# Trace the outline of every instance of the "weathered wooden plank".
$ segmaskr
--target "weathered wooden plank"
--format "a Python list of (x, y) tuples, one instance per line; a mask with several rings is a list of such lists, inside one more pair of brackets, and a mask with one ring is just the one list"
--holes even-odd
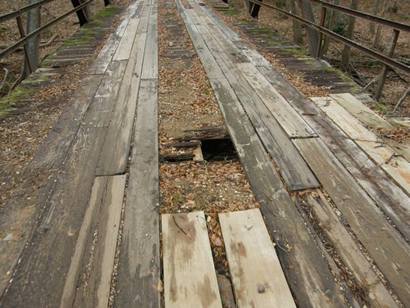
[(311, 139), (298, 139), (292, 140), (296, 145), (307, 162), (322, 184), (325, 190), (335, 203), (340, 212), (341, 212), (353, 231), (372, 257), (391, 285), (402, 301), (406, 303), (410, 301), (410, 270), (407, 264), (410, 257), (410, 250), (408, 245), (396, 230), (388, 223), (383, 214), (369, 197), (359, 186), (354, 179), (342, 166), (320, 139), (315, 138)]
[(311, 234), (307, 230), (303, 220), (292, 203), (270, 161), (251, 123), (236, 96), (209, 50), (207, 45), (191, 18), (189, 9), (185, 11), (180, 1), (176, 1), (189, 33), (208, 75), (229, 132), (256, 196), (262, 206), (261, 210), (265, 216), (265, 220), (270, 234), (278, 244), (284, 247), (289, 247), (289, 250), (283, 253), (279, 252), (278, 256), (293, 293), (298, 302), (307, 307), (330, 305), (343, 307), (345, 305), (342, 293), (335, 281)]
[(274, 248), (274, 245), (269, 236), (259, 209), (253, 209), (251, 210), (228, 213), (222, 213), (218, 215), (224, 240), (231, 275), (235, 292), (236, 302), (239, 307), (296, 307)]
[(40, 224), (34, 232), (32, 239), (27, 245), (21, 256), (21, 261), (17, 270), (16, 276), (7, 293), (0, 301), (0, 306), (11, 307), (57, 307), (60, 303), (60, 299), (64, 285), (64, 278), (68, 270), (78, 234), (88, 202), (94, 177), (96, 162), (94, 158), (99, 153), (105, 133), (105, 128), (90, 128), (82, 127), (79, 131), (64, 168), (57, 179), (56, 188), (47, 201), (46, 207), (48, 211), (41, 216)]
[(203, 28), (200, 22), (198, 27), (206, 39), (208, 45), (210, 46), (216, 61), (222, 70), (230, 84), (236, 93), (258, 134), (272, 158), (278, 166), (281, 174), (285, 180), (289, 189), (293, 191), (318, 187), (319, 184), (283, 130), (262, 101), (242, 76), (235, 64), (225, 55), (225, 51), (222, 42), (215, 43), (214, 38), (211, 34), (210, 30)]
[(159, 186), (158, 163), (158, 139), (157, 116), (157, 80), (142, 80), (138, 97), (137, 116), (135, 126), (134, 145), (131, 158), (125, 211), (124, 226), (120, 254), (120, 260), (118, 272), (118, 295), (115, 299), (115, 307), (160, 307), (160, 293), (159, 284), (160, 280), (159, 239)]
[[(127, 64), (122, 80), (118, 95), (115, 101), (114, 110), (110, 115), (111, 120), (110, 125), (99, 160), (99, 164), (96, 173), (98, 175), (111, 175), (124, 173), (126, 169), (128, 161), (131, 140), (132, 130), (135, 114), (141, 74), (143, 63), (146, 56), (150, 51), (145, 52), (146, 39), (147, 33), (137, 33), (131, 53), (132, 55)], [(143, 23), (148, 21), (141, 19), (140, 27), (146, 27)]]
[[(82, 82), (83, 86), (79, 88), (72, 100), (62, 114), (44, 141), (39, 147), (34, 157), (25, 170), (23, 174), (25, 181), (20, 184), (18, 189), (7, 204), (7, 205), (0, 209), (0, 228), (2, 235), (6, 236), (11, 235), (13, 240), (8, 241), (0, 240), (0, 293), (3, 294), (4, 290), (8, 284), (12, 274), (27, 241), (32, 235), (33, 227), (38, 227), (34, 220), (45, 209), (33, 206), (35, 204), (47, 204), (49, 197), (55, 189), (57, 182), (57, 176), (58, 172), (65, 162), (76, 137), (81, 123), (85, 113), (90, 105), (102, 79), (101, 76), (97, 76), (91, 75), (84, 78)], [(16, 226), (23, 226), (30, 231), (23, 234), (17, 232)]]
[(372, 110), (366, 106), (354, 96), (349, 93), (340, 93), (338, 94), (330, 94), (329, 96), (335, 100), (339, 104), (355, 117), (361, 121), (365, 125), (372, 128), (391, 129), (394, 127), (388, 122)]
[(85, 213), (83, 222), (79, 232), (75, 250), (66, 279), (60, 307), (107, 307), (110, 293), (111, 278), (114, 268), (114, 260), (121, 215), (126, 177), (125, 175), (110, 177), (97, 177), (94, 182), (90, 199), (89, 205)]
[(164, 282), (164, 289), (165, 307), (169, 308), (176, 307), (222, 307), (214, 265), (208, 235), (205, 216), (203, 212), (193, 212), (186, 214), (168, 214), (162, 215), (162, 232), (163, 254)]
[(373, 265), (367, 260), (365, 255), (361, 251), (359, 246), (348, 232), (339, 219), (334, 210), (320, 191), (317, 191), (312, 194), (307, 195), (306, 200), (300, 200), (300, 202), (306, 202), (309, 208), (314, 214), (322, 231), (328, 236), (339, 255), (351, 271), (352, 275), (357, 279), (357, 281), (366, 293), (366, 297), (370, 304), (375, 307), (399, 307), (396, 303), (373, 269)]
[(352, 139), (356, 140), (371, 141), (376, 142), (378, 139), (376, 135), (368, 130), (361, 124), (359, 120), (354, 117), (345, 109), (340, 105), (330, 98), (326, 97), (312, 97), (311, 99)]
[(354, 177), (360, 185), (369, 195), (392, 221), (400, 232), (410, 240), (410, 227), (408, 223), (410, 219), (410, 197), (397, 185), (390, 178), (376, 163), (372, 161), (362, 149), (353, 141), (346, 136), (329, 118), (325, 117), (315, 118), (307, 117), (316, 130), (332, 152), (344, 166)]
[(110, 35), (106, 43), (99, 53), (99, 54), (96, 60), (93, 64), (91, 68), (92, 73), (97, 74), (104, 74), (106, 71), (118, 47), (122, 37), (126, 29), (129, 22), (129, 17), (127, 16), (120, 24), (117, 28), (115, 32)]
[(141, 78), (148, 79), (153, 79), (158, 78), (158, 31), (157, 20), (158, 16), (157, 9), (156, 5), (152, 5), (149, 20), (147, 36), (146, 49), (148, 51), (145, 55)]
[(331, 99), (325, 98), (312, 98), (329, 117), (351, 138), (378, 164), (391, 176), (393, 180), (405, 190), (410, 195), (410, 163), (402, 157), (394, 157), (395, 153), (393, 149), (387, 145), (378, 143), (378, 137), (372, 132), (368, 130), (355, 118), (346, 110)]
[(131, 50), (133, 46), (138, 27), (140, 21), (139, 14), (139, 13), (136, 6), (134, 13), (133, 11), (133, 16), (131, 17), (127, 26), (124, 34), (114, 55), (113, 59), (114, 61), (127, 60), (130, 58), (131, 54)]
[(299, 137), (311, 137), (316, 136), (316, 134), (296, 111), (286, 100), (283, 96), (279, 94), (276, 90), (263, 76), (252, 63), (239, 63), (237, 65), (240, 71), (262, 100), (269, 110), (274, 116), (290, 138)]
[(83, 125), (89, 127), (108, 127), (111, 120), (111, 114), (114, 107), (113, 103), (116, 99), (119, 91), (126, 67), (128, 61), (112, 61), (110, 64), (105, 73), (101, 83), (94, 97), (93, 102), (90, 106), (89, 109), (82, 122)]

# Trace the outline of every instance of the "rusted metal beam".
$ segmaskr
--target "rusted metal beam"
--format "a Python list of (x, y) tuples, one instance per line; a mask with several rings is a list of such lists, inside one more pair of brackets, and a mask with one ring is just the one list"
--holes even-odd
[(34, 31), (28, 34), (23, 38), (16, 42), (16, 43), (1, 51), (0, 52), (0, 59), (8, 55), (17, 49), (21, 46), (25, 44), (27, 40), (39, 34), (51, 26), (59, 22), (65, 18), (79, 10), (83, 9), (85, 7), (95, 0), (88, 0), (80, 5), (56, 18), (47, 23)]
[(22, 14), (40, 6), (44, 5), (55, 0), (42, 0), (37, 3), (31, 4), (23, 7), (15, 11), (0, 15), (0, 23), (8, 20), (16, 18), (17, 16), (21, 16)]
[(382, 63), (388, 66), (395, 68), (404, 72), (410, 75), (410, 66), (403, 63), (395, 60), (390, 57), (386, 56), (380, 52), (376, 50), (371, 49), (360, 44), (354, 41), (332, 31), (324, 27), (320, 26), (301, 17), (278, 7), (265, 3), (255, 0), (249, 0), (250, 2), (276, 10), (283, 14), (293, 18), (299, 21), (309, 27), (313, 28), (335, 40), (340, 42), (353, 48), (357, 49), (366, 54), (376, 59)]
[(310, 1), (318, 3), (325, 7), (342, 12), (348, 15), (365, 19), (380, 24), (399, 30), (403, 31), (410, 32), (410, 25), (389, 20), (385, 18), (361, 11), (349, 8), (344, 6), (338, 5), (321, 0), (310, 0)]

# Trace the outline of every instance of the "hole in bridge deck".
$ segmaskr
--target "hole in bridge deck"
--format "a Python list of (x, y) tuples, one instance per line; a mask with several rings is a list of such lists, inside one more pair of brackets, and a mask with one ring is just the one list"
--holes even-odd
[(237, 153), (233, 144), (230, 138), (223, 138), (219, 139), (211, 139), (201, 140), (201, 144), (202, 152), (204, 160), (209, 161), (237, 160), (238, 158)]

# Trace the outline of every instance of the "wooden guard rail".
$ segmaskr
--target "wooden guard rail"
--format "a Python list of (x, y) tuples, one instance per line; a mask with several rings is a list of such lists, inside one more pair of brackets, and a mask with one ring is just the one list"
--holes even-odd
[[(323, 35), (327, 36), (348, 46), (354, 48), (384, 64), (383, 70), (380, 74), (379, 83), (375, 93), (376, 99), (379, 99), (382, 91), (385, 80), (388, 67), (395, 68), (408, 74), (410, 74), (410, 66), (393, 59), (394, 50), (396, 46), (400, 32), (401, 31), (410, 32), (410, 25), (392, 21), (384, 18), (360, 11), (351, 9), (343, 6), (337, 5), (321, 0), (308, 0), (319, 4), (321, 5), (320, 25), (315, 23), (302, 17), (287, 11), (274, 5), (265, 3), (257, 0), (247, 0), (254, 5), (249, 7), (250, 13), (252, 17), (256, 17), (260, 7), (266, 7), (277, 11), (298, 21), (306, 26), (314, 29), (319, 32), (319, 39), (316, 57), (321, 59), (322, 53), (322, 47)], [(393, 37), (387, 55), (384, 54), (374, 49), (369, 48), (365, 46), (328, 29), (325, 26), (325, 22), (328, 9), (335, 10), (351, 16), (368, 20), (372, 22), (393, 28)], [(252, 13), (256, 10), (256, 16)]]

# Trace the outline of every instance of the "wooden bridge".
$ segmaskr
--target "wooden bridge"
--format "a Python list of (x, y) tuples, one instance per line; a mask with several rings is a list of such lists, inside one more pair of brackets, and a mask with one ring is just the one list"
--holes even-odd
[[(235, 28), (230, 27), (212, 7), (196, 0), (136, 0), (127, 8), (119, 25), (107, 40), (84, 78), (69, 107), (60, 118), (28, 167), (24, 182), (1, 214), (0, 307), (340, 307), (405, 307), (410, 305), (410, 173), (409, 152), (385, 143), (379, 133), (394, 130), (393, 124), (370, 109), (356, 96), (336, 88), (325, 97), (306, 97)], [(165, 117), (157, 111), (161, 84), (158, 51), (162, 43), (174, 47), (172, 61), (199, 56), (224, 122), (224, 126), (235, 149), (260, 208), (217, 212), (229, 272), (221, 279), (215, 264), (209, 232), (210, 219), (206, 210), (161, 211), (160, 168), (161, 164), (159, 126)], [(174, 29), (175, 42), (161, 42), (158, 37), (160, 17), (157, 8), (164, 8), (179, 21), (165, 22), (167, 29)], [(176, 37), (184, 30), (188, 33), (197, 55), (184, 55)], [(26, 230), (16, 237), (16, 230), (24, 225)], [(322, 61), (314, 60), (319, 67), (326, 66)]]

